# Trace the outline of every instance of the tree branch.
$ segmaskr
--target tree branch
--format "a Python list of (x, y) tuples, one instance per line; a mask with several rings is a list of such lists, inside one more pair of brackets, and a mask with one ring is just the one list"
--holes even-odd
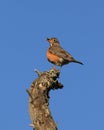
[(59, 77), (60, 71), (55, 69), (56, 68), (52, 68), (52, 69), (46, 72), (42, 72), (42, 73), (37, 70), (34, 71), (38, 74), (38, 78), (37, 79), (33, 81), (32, 85), (30, 86), (30, 90), (26, 90), (29, 96), (29, 109), (30, 117), (32, 121), (32, 122), (31, 126), (35, 129), (33, 130), (58, 130), (57, 126), (56, 125), (56, 124), (53, 119), (50, 111), (48, 105), (49, 107), (49, 94), (50, 90), (55, 89), (60, 89), (64, 86), (62, 84), (58, 82), (57, 78)]

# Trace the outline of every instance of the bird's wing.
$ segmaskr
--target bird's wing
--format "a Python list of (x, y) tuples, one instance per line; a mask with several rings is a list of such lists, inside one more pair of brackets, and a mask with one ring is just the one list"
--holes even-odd
[(50, 52), (53, 54), (57, 55), (57, 56), (66, 60), (74, 59), (71, 54), (66, 51), (60, 46), (54, 46), (50, 48)]

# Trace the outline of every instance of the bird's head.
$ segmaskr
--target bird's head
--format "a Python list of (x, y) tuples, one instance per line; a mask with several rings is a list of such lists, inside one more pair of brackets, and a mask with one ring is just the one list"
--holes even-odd
[(60, 44), (57, 38), (47, 38), (47, 40), (50, 44), (50, 46), (59, 46)]

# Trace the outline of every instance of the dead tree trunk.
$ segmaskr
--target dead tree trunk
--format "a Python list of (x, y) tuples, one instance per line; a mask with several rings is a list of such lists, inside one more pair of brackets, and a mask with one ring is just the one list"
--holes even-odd
[(38, 75), (38, 78), (35, 80), (33, 82), (30, 88), (30, 90), (27, 90), (29, 97), (29, 109), (30, 117), (32, 122), (31, 126), (32, 126), (34, 130), (58, 130), (57, 126), (56, 125), (56, 124), (53, 119), (50, 111), (48, 106), (49, 104), (49, 91), (53, 89), (59, 89), (60, 87), (60, 90), (63, 86), (62, 84), (58, 82), (57, 78), (59, 77), (60, 71), (55, 69), (56, 68), (52, 68), (52, 69), (46, 72), (41, 73), (38, 71), (36, 71)]

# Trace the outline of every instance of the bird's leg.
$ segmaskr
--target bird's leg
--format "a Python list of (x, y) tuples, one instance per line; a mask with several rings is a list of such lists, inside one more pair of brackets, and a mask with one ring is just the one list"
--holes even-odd
[(52, 67), (52, 69), (56, 69), (56, 65)]

